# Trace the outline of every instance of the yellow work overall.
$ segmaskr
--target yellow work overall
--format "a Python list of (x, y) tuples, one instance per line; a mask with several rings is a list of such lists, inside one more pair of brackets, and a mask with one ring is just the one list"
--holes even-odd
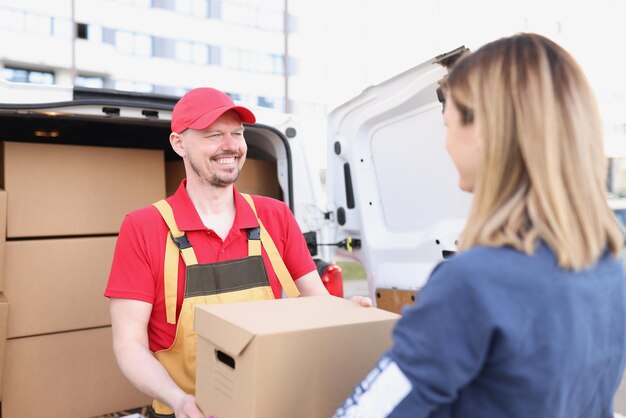
[[(249, 195), (241, 194), (251, 207), (259, 222), (259, 227), (247, 230), (248, 238), (248, 258), (199, 265), (193, 249), (184, 232), (178, 229), (170, 206), (164, 199), (154, 204), (171, 230), (167, 237), (164, 268), (164, 286), (167, 322), (172, 324), (176, 323), (176, 313), (179, 253), (186, 266), (185, 292), (174, 341), (169, 348), (156, 352), (155, 356), (166, 369), (176, 384), (188, 394), (195, 394), (196, 336), (193, 330), (194, 307), (199, 304), (213, 304), (243, 301), (274, 299), (261, 255), (261, 246), (265, 249), (274, 270), (285, 292), (288, 297), (298, 297), (299, 293), (274, 243), (259, 219), (253, 201)], [(173, 413), (167, 406), (155, 399), (152, 404), (152, 416), (157, 417), (172, 417)]]

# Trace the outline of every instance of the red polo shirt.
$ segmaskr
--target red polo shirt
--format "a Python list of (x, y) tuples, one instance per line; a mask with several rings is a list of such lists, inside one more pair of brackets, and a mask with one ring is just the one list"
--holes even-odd
[[(128, 213), (123, 222), (117, 240), (110, 276), (105, 293), (106, 297), (138, 300), (154, 304), (148, 326), (149, 345), (152, 352), (170, 347), (176, 334), (176, 325), (167, 323), (164, 296), (164, 267), (165, 245), (169, 230), (157, 209), (153, 205)], [(172, 208), (178, 228), (185, 232), (194, 249), (199, 265), (242, 258), (248, 256), (248, 250), (246, 229), (258, 226), (258, 221), (249, 205), (238, 192), (234, 191), (236, 213), (232, 228), (224, 241), (214, 232), (204, 226), (186, 191), (186, 181), (183, 181), (175, 194), (167, 199)], [(257, 213), (275, 244), (293, 278), (296, 279), (314, 270), (315, 265), (311, 257), (300, 229), (289, 208), (282, 202), (262, 196), (253, 196)], [(271, 287), (276, 298), (281, 298), (282, 288), (264, 249), (262, 255)], [(184, 293), (185, 275), (185, 264), (180, 256), (179, 267), (177, 318), (180, 312)]]

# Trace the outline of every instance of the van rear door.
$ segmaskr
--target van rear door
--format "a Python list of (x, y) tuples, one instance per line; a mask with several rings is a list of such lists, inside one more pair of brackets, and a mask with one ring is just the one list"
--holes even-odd
[(447, 66), (467, 50), (462, 47), (415, 67), (380, 84), (368, 88), (361, 94), (333, 111), (329, 116), (329, 147), (327, 185), (329, 208), (333, 229), (331, 241), (347, 243), (336, 251), (337, 259), (356, 259), (363, 265), (367, 273), (371, 298), (378, 298), (379, 307), (388, 290), (398, 290), (388, 297), (411, 295), (424, 284), (434, 265), (453, 253), (470, 205), (470, 195), (459, 190), (457, 172), (445, 150), (445, 129), (442, 117), (442, 106), (437, 97), (438, 82), (447, 72)]

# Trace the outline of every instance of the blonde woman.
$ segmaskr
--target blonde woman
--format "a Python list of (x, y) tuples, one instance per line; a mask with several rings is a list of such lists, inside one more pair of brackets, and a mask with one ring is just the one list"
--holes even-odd
[(406, 310), (393, 333), (394, 345), (338, 411), (335, 417), (594, 418), (613, 417), (613, 400), (626, 362), (626, 284), (621, 263), (617, 258), (624, 241), (605, 199), (606, 168), (598, 110), (588, 82), (574, 59), (554, 42), (536, 34), (521, 34), (490, 43), (459, 60), (443, 84), (446, 99), (444, 117), (447, 128), (446, 147), (458, 171), (460, 188), (475, 195), (457, 255), (437, 266), (414, 306)]

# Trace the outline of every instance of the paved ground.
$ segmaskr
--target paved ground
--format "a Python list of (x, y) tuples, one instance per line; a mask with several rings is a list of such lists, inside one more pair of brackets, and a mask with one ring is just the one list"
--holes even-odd
[(364, 279), (357, 280), (344, 280), (344, 297), (349, 298), (353, 296), (369, 296), (368, 287), (368, 282)]

